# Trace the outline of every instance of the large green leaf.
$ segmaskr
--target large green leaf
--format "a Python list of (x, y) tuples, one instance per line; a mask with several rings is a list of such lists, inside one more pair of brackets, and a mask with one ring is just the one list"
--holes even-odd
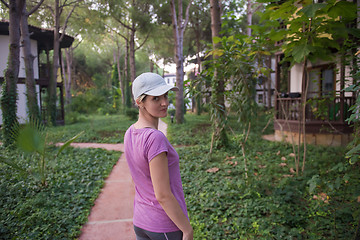
[(342, 17), (348, 19), (355, 19), (357, 16), (356, 8), (357, 10), (357, 8), (355, 4), (351, 2), (345, 1), (339, 1), (333, 6), (329, 9), (328, 14), (330, 17), (335, 18)]
[(287, 31), (283, 29), (278, 31), (273, 30), (271, 31), (269, 36), (271, 40), (275, 41), (279, 41), (283, 40), (286, 37)]
[(295, 62), (300, 63), (303, 61), (305, 56), (309, 56), (307, 55), (311, 52), (310, 51), (309, 45), (305, 44), (300, 44), (302, 45), (298, 45), (294, 46), (293, 50), (292, 51), (292, 55), (294, 58)]
[(306, 6), (300, 11), (303, 12), (307, 17), (311, 18), (315, 17), (317, 11), (322, 9), (326, 7), (328, 5), (324, 3), (317, 3), (315, 4), (311, 4), (307, 6)]
[(64, 143), (59, 149), (56, 156), (57, 156), (67, 147), (79, 137), (85, 132), (83, 131), (81, 132), (75, 136)]
[(219, 37), (215, 36), (214, 38), (213, 36), (213, 42), (216, 44), (220, 42), (221, 42), (222, 39)]
[(39, 130), (35, 127), (30, 125), (26, 125), (24, 128), (20, 129), (19, 134), (17, 137), (17, 143), (18, 147), (26, 152), (30, 153), (37, 152), (43, 152), (45, 139), (44, 138), (44, 137)]

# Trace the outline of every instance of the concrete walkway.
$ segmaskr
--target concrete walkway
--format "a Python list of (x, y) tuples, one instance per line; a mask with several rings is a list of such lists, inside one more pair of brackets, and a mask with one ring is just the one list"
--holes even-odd
[[(135, 190), (125, 157), (125, 154), (122, 154), (119, 160), (108, 177), (105, 181), (105, 184), (98, 198), (97, 198), (88, 218), (88, 222), (84, 225), (81, 231), (80, 240), (135, 240), (136, 238), (133, 229), (132, 219), (133, 215), (133, 205)], [(85, 143), (72, 143), (71, 146), (83, 148), (103, 148), (108, 150), (112, 150), (124, 152), (124, 148), (123, 144), (107, 144)], [(159, 130), (166, 134), (167, 125), (163, 121), (159, 121)]]

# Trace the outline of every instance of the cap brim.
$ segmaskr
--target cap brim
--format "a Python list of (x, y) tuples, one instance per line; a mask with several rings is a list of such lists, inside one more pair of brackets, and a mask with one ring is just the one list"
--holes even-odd
[(172, 91), (179, 91), (178, 87), (174, 87), (169, 85), (163, 85), (161, 86), (160, 86), (156, 88), (149, 91), (145, 92), (146, 95), (155, 96), (160, 96), (166, 93), (171, 90)]

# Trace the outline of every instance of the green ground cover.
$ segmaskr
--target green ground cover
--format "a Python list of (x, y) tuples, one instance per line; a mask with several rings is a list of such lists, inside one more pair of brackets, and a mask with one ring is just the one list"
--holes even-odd
[[(168, 137), (177, 150), (181, 158), (181, 169), (186, 200), (192, 224), (195, 230), (195, 239), (352, 239), (359, 215), (360, 176), (359, 165), (349, 165), (344, 157), (345, 149), (308, 146), (308, 158), (305, 174), (297, 177), (292, 171), (294, 167), (292, 149), (289, 144), (269, 142), (261, 139), (261, 131), (267, 122), (267, 116), (262, 116), (258, 121), (254, 120), (254, 130), (251, 134), (246, 147), (249, 165), (249, 177), (245, 180), (242, 154), (236, 135), (241, 132), (234, 116), (230, 117), (230, 126), (235, 134), (229, 135), (231, 145), (229, 149), (216, 150), (210, 157), (211, 122), (207, 115), (198, 116), (187, 114), (183, 125), (171, 124), (169, 118), (165, 119), (168, 124)], [(74, 239), (78, 236), (80, 228), (86, 221), (89, 211), (103, 184), (103, 179), (108, 175), (120, 154), (98, 149), (78, 149), (68, 148), (57, 158), (56, 163), (48, 162), (47, 186), (41, 187), (35, 176), (21, 174), (5, 164), (0, 163), (0, 202), (2, 209), (0, 213), (0, 239)], [(123, 133), (99, 140), (97, 132), (105, 130), (109, 132), (125, 131), (132, 122), (121, 115), (113, 116), (96, 116), (86, 122), (48, 129), (52, 138), (66, 140), (85, 129), (85, 137), (80, 141), (101, 142), (122, 142)], [(29, 171), (34, 170), (34, 159), (17, 151), (9, 152), (2, 148), (0, 153)], [(272, 131), (270, 126), (265, 132)]]
[(60, 126), (49, 128), (50, 132), (50, 138), (57, 142), (63, 142), (79, 133), (79, 132), (84, 131), (84, 133), (77, 140), (77, 142), (86, 142), (109, 143), (122, 143), (125, 132), (127, 129), (134, 121), (129, 119), (129, 117), (119, 114), (114, 115), (91, 115), (84, 117), (83, 121), (72, 124), (68, 124), (64, 126)]
[[(111, 152), (99, 149), (82, 149), (66, 148), (56, 160), (56, 164), (48, 162), (48, 167), (47, 186), (40, 186), (38, 180), (33, 176), (24, 174), (20, 174), (7, 165), (0, 163), (0, 203), (1, 207), (0, 216), (0, 239), (74, 239), (79, 235), (82, 225), (86, 223), (89, 212), (104, 183), (104, 179), (110, 172), (120, 155), (118, 152)], [(19, 152), (12, 151), (5, 155), (8, 159), (25, 168), (31, 171), (36, 163), (33, 163), (34, 159)], [(4, 153), (4, 149), (0, 149)]]
[[(195, 232), (195, 239), (352, 239), (355, 233), (360, 211), (358, 200), (360, 193), (360, 176), (359, 165), (349, 165), (344, 156), (344, 148), (308, 146), (308, 157), (304, 176), (297, 176), (294, 172), (294, 164), (291, 145), (285, 143), (271, 142), (261, 139), (261, 131), (267, 122), (264, 115), (252, 124), (257, 124), (246, 145), (249, 168), (248, 179), (244, 173), (244, 159), (239, 145), (236, 136), (230, 135), (231, 148), (219, 150), (209, 156), (210, 140), (210, 119), (206, 116), (186, 115), (186, 123), (181, 126), (169, 123), (168, 134), (172, 143), (179, 146), (177, 150), (181, 159), (181, 169), (184, 188), (189, 213)], [(234, 132), (238, 132), (236, 121), (232, 118), (230, 123)]]
[[(0, 161), (0, 203), (1, 207), (0, 216), (0, 239), (76, 239), (80, 233), (81, 226), (86, 223), (90, 210), (102, 187), (106, 178), (119, 158), (121, 153), (95, 149), (84, 149), (66, 148), (55, 160), (52, 158), (58, 149), (52, 146), (47, 147), (45, 167), (39, 167), (40, 161), (39, 155), (26, 154), (18, 150), (9, 150), (0, 146), (0, 158), (13, 163), (27, 171), (27, 173), (19, 172), (12, 167)], [(47, 142), (64, 142), (84, 130), (84, 134), (76, 141), (85, 142), (104, 142), (113, 143), (122, 142), (125, 131), (131, 123), (124, 115), (101, 116), (88, 116), (85, 122), (47, 128)], [(39, 169), (46, 169), (46, 185), (41, 184)]]

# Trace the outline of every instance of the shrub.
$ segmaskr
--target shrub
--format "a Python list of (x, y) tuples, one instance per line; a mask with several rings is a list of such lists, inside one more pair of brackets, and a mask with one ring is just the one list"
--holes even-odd
[(65, 123), (68, 124), (72, 124), (77, 123), (84, 122), (86, 121), (86, 117), (78, 112), (72, 111), (68, 111), (70, 112), (66, 112), (65, 117)]
[(77, 112), (84, 114), (86, 114), (95, 113), (97, 109), (104, 105), (106, 103), (106, 99), (104, 96), (96, 94), (93, 91), (89, 90), (87, 91), (79, 94), (72, 98), (72, 101), (70, 105), (71, 110)]
[(115, 114), (119, 111), (115, 108), (114, 108), (112, 104), (108, 103), (106, 104), (105, 104), (101, 107), (97, 109), (97, 113), (101, 115), (104, 115)]

